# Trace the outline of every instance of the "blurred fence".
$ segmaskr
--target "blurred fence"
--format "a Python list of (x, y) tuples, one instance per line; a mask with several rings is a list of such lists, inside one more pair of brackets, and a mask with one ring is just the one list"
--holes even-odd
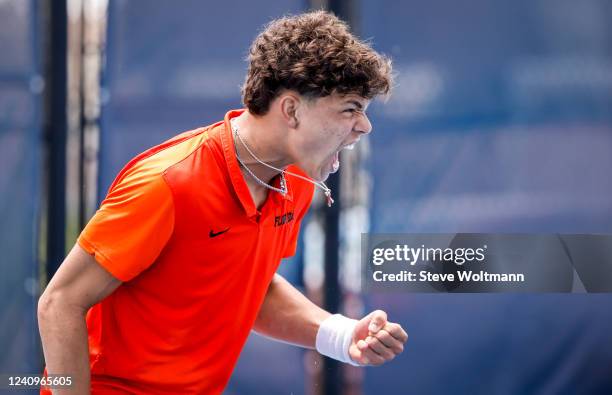
[(2, 253), (0, 260), (0, 372), (9, 374), (40, 371), (40, 349), (36, 324), (36, 296), (38, 292), (38, 260), (37, 253), (38, 235), (37, 231), (41, 212), (40, 208), (42, 157), (42, 128), (41, 113), (43, 84), (41, 74), (37, 1), (0, 1), (0, 166), (2, 170), (0, 174), (0, 249)]
[[(608, 1), (459, 1), (387, 1), (362, 3), (362, 37), (373, 37), (375, 46), (393, 57), (398, 74), (396, 91), (387, 104), (375, 104), (371, 111), (374, 127), (370, 165), (373, 186), (371, 232), (533, 232), (612, 233), (612, 62), (612, 7)], [(404, 323), (412, 339), (404, 354), (386, 367), (367, 370), (365, 393), (406, 394), (467, 394), (612, 393), (612, 295), (367, 295), (369, 306), (387, 308), (392, 318)]]

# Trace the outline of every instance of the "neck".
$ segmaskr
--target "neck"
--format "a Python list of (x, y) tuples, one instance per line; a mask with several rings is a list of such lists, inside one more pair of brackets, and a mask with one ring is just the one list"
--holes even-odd
[[(278, 169), (284, 169), (292, 162), (289, 157), (285, 154), (285, 136), (272, 121), (263, 117), (255, 117), (247, 111), (232, 120), (237, 127), (240, 138), (234, 138), (237, 154), (245, 165), (261, 180), (269, 184), (273, 178), (281, 172), (270, 168), (258, 162), (257, 159), (270, 165)], [(248, 184), (258, 188), (262, 188), (243, 168), (242, 170)], [(258, 158), (255, 159), (252, 154)]]

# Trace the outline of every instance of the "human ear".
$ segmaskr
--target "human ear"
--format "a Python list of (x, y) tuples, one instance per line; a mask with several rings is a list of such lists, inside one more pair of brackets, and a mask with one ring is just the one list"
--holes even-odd
[(285, 120), (288, 124), (288, 126), (294, 129), (298, 127), (299, 123), (298, 111), (301, 103), (298, 97), (289, 93), (284, 95), (280, 99), (280, 106), (282, 115)]

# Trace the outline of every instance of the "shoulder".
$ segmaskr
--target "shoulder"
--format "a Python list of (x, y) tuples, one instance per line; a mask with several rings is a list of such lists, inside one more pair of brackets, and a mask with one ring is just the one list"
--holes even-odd
[(208, 137), (208, 128), (205, 127), (182, 133), (168, 140), (141, 153), (128, 162), (118, 174), (109, 189), (109, 195), (118, 190), (133, 190), (167, 189), (164, 186), (163, 175), (166, 170), (180, 162), (199, 149)]

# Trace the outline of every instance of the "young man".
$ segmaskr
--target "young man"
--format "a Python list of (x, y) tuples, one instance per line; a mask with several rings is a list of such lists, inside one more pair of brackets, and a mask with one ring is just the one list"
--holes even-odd
[(222, 122), (179, 135), (137, 156), (119, 173), (101, 206), (83, 232), (40, 299), (38, 313), (47, 371), (51, 374), (71, 374), (75, 386), (68, 393), (125, 394), (219, 394), (223, 390), (250, 331), (308, 348), (353, 365), (379, 365), (401, 353), (408, 336), (400, 325), (388, 321), (385, 312), (377, 310), (358, 321), (331, 314), (317, 307), (275, 272), (281, 259), (295, 253), (299, 227), (312, 199), (315, 184), (326, 190), (323, 181), (339, 168), (338, 153), (372, 130), (365, 112), (372, 97), (389, 92), (391, 81), (391, 62), (351, 35), (346, 25), (331, 14), (319, 11), (273, 21), (253, 42), (249, 57), (250, 65), (242, 93), (246, 110), (229, 111)]

